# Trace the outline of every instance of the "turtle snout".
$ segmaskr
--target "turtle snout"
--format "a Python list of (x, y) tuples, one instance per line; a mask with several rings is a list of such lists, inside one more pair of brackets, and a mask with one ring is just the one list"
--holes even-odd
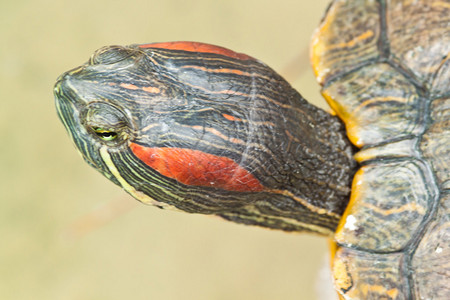
[(65, 77), (67, 74), (68, 73), (63, 73), (65, 74), (60, 75), (57, 79), (53, 89), (55, 97), (57, 98), (61, 97), (62, 93), (62, 85), (63, 85), (65, 81)]
[(72, 102), (73, 100), (72, 99), (76, 96), (75, 93), (74, 89), (71, 83), (72, 79), (72, 77), (68, 72), (65, 73), (59, 76), (54, 86), (54, 91), (55, 99), (58, 101), (68, 101)]

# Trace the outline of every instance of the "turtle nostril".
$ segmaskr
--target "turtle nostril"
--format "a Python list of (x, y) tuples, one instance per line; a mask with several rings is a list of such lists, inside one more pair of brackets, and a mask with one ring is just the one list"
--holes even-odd
[(133, 50), (122, 46), (112, 45), (114, 46), (106, 46), (99, 49), (94, 52), (89, 61), (90, 65), (101, 64), (113, 64), (123, 60), (127, 58), (132, 55)]

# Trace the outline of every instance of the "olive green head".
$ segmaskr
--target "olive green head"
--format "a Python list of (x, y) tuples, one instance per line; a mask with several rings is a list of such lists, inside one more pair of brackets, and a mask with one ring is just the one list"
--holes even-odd
[[(222, 48), (205, 44), (181, 42), (122, 47), (112, 46), (101, 48), (83, 65), (59, 76), (54, 89), (58, 114), (79, 151), (87, 162), (140, 201), (186, 211), (218, 215), (237, 222), (260, 225), (287, 230), (319, 231), (320, 224), (327, 222), (327, 233), (334, 229), (349, 192), (347, 185), (336, 191), (341, 182), (342, 174), (351, 174), (351, 148), (347, 141), (342, 141), (343, 129), (339, 121), (307, 103), (285, 80), (264, 64), (250, 57)], [(339, 161), (339, 170), (330, 169), (322, 163), (330, 155)], [(321, 212), (323, 219), (304, 221), (304, 214)], [(324, 189), (321, 181), (328, 182), (330, 172), (335, 173), (337, 183), (330, 183), (329, 189)], [(330, 143), (329, 131), (324, 124), (336, 132), (336, 143)], [(315, 193), (310, 183), (316, 184), (321, 190)]]

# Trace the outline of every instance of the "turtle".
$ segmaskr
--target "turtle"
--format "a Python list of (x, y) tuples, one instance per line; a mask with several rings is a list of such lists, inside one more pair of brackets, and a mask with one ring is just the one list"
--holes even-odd
[(322, 94), (330, 105), (331, 113), (311, 105), (282, 77), (264, 63), (250, 56), (218, 46), (196, 42), (168, 42), (101, 47), (86, 63), (61, 75), (57, 80), (54, 90), (57, 113), (75, 145), (86, 162), (138, 200), (158, 207), (218, 216), (229, 221), (291, 232), (307, 232), (322, 235), (332, 240), (332, 271), (335, 287), (341, 299), (450, 299), (450, 58), (450, 3), (446, 0), (333, 0), (311, 40), (311, 60)]

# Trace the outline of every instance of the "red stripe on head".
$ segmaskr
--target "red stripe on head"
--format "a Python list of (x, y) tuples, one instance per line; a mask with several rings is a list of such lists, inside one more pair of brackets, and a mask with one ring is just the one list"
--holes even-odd
[(174, 179), (186, 185), (213, 187), (231, 191), (248, 192), (255, 192), (265, 190), (261, 184), (254, 176), (231, 159), (226, 157), (217, 156), (196, 150), (177, 148), (170, 148), (166, 147), (160, 148), (154, 148), (144, 147), (135, 143), (131, 143), (130, 147), (135, 156), (150, 167), (167, 177)]
[(226, 48), (209, 44), (197, 42), (178, 41), (176, 42), (172, 42), (154, 43), (139, 45), (140, 48), (159, 48), (173, 50), (180, 50), (192, 52), (207, 53), (211, 53), (218, 54), (241, 60), (256, 60), (252, 57), (242, 53), (238, 53)]

